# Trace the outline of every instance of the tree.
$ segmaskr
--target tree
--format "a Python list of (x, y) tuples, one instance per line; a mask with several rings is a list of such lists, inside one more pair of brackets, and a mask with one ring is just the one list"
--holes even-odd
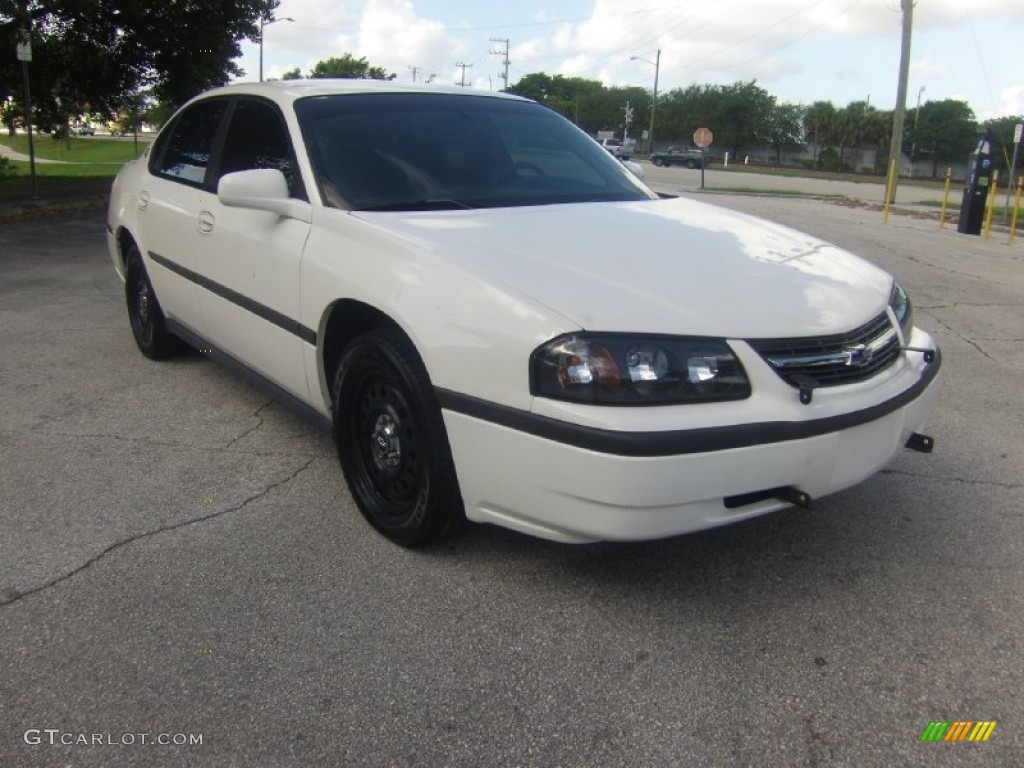
[(806, 137), (812, 141), (812, 163), (814, 168), (819, 168), (819, 148), (831, 146), (833, 142), (833, 125), (837, 111), (830, 101), (816, 101), (804, 110), (803, 125)]
[[(279, 0), (214, 0), (152, 3), (139, 0), (0, 0), (0, 51), (13, 51), (18, 28), (32, 28), (33, 61), (30, 66), (34, 91), (37, 95), (41, 121), (57, 125), (68, 113), (93, 112), (112, 114), (142, 89), (151, 88), (158, 100), (177, 106), (206, 88), (226, 83), (232, 77), (244, 74), (234, 61), (241, 55), (240, 40), (258, 40), (260, 19), (270, 18)], [(13, 56), (0, 56), (0, 84), (20, 82), (20, 68)]]
[[(589, 114), (588, 123), (605, 123), (607, 115), (595, 118), (593, 113), (603, 111), (603, 107), (598, 106), (607, 90), (600, 81), (576, 77), (565, 77), (561, 75), (550, 75), (544, 72), (528, 74), (506, 90), (507, 92), (532, 99), (558, 112), (580, 125), (581, 104), (585, 113)], [(589, 100), (586, 105), (582, 105), (583, 100)]]
[(918, 152), (930, 155), (932, 160), (932, 177), (937, 177), (939, 164), (963, 161), (973, 149), (977, 140), (978, 128), (973, 111), (965, 102), (952, 99), (938, 101), (930, 101), (922, 105), (918, 118), (916, 131), (911, 127), (911, 139)]
[(22, 118), (22, 111), (20, 103), (13, 95), (0, 90), (0, 122), (7, 128), (9, 135), (13, 137), (16, 132), (16, 122)]
[(302, 75), (299, 67), (295, 67), (294, 69), (284, 72), (281, 79), (286, 81), (289, 80), (293, 80), (302, 79)]
[(759, 136), (768, 142), (776, 150), (776, 164), (782, 165), (781, 153), (785, 149), (793, 149), (803, 146), (804, 133), (803, 124), (804, 109), (800, 105), (788, 103), (774, 104), (771, 109), (762, 117), (758, 129)]
[[(602, 130), (614, 131), (625, 138), (629, 134), (636, 135), (648, 121), (650, 97), (645, 89), (638, 87), (618, 87), (580, 93), (573, 103), (568, 103), (566, 107), (576, 114), (569, 114), (581, 129), (593, 135)], [(625, 123), (625, 109), (627, 104), (633, 109), (633, 116), (629, 127)]]
[(739, 81), (731, 85), (718, 87), (718, 108), (713, 116), (718, 126), (710, 126), (714, 132), (716, 144), (732, 150), (733, 155), (737, 154), (742, 146), (756, 143), (758, 139), (758, 130), (765, 122), (774, 106), (775, 98), (756, 84), (756, 79), (748, 82)]
[[(996, 164), (1003, 163), (1005, 168), (1009, 171), (1014, 151), (1013, 137), (1016, 124), (1024, 124), (1024, 116), (1020, 115), (1013, 116), (1011, 115), (987, 121), (983, 126), (993, 135), (994, 143), (992, 150)], [(1021, 170), (1022, 159), (1019, 155), (1017, 170)]]
[(394, 73), (388, 74), (383, 68), (369, 65), (365, 57), (355, 59), (350, 53), (346, 53), (341, 56), (319, 61), (310, 72), (308, 76), (312, 79), (323, 78), (364, 79), (393, 80), (398, 76)]

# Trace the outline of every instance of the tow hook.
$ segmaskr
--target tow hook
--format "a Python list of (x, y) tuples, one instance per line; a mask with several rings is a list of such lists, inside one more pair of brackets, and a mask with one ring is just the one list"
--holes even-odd
[(802, 508), (810, 508), (812, 499), (809, 494), (793, 486), (780, 488), (776, 494), (776, 498)]
[(918, 433), (913, 433), (907, 441), (905, 447), (912, 450), (924, 453), (932, 453), (934, 448), (934, 438)]
[(907, 352), (915, 352), (922, 353), (924, 362), (927, 364), (931, 364), (935, 358), (935, 349), (929, 349), (910, 347), (901, 347), (902, 351)]

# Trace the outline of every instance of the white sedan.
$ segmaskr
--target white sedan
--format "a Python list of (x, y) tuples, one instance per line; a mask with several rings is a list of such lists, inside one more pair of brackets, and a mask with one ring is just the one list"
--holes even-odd
[(138, 347), (151, 359), (167, 358), (187, 344), (205, 349), (300, 412), (332, 425), (344, 474), (359, 509), (376, 529), (405, 547), (426, 544), (456, 531), (469, 518), (564, 542), (659, 538), (737, 521), (847, 488), (876, 473), (904, 446), (928, 453), (933, 439), (921, 433), (933, 407), (940, 356), (933, 338), (913, 325), (910, 301), (894, 278), (864, 260), (797, 231), (685, 199), (661, 199), (582, 131), (543, 106), (507, 95), (381, 82), (302, 80), (233, 86), (210, 91), (189, 102), (168, 122), (148, 152), (119, 172), (107, 216), (109, 251), (125, 285), (129, 319)]

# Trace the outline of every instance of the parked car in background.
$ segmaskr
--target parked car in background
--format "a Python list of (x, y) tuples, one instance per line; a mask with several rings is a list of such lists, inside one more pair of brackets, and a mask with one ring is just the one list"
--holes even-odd
[(901, 447), (930, 452), (932, 439), (920, 434), (934, 406), (940, 356), (934, 339), (914, 325), (910, 301), (899, 283), (877, 266), (806, 234), (694, 200), (660, 197), (580, 129), (548, 108), (508, 94), (384, 81), (314, 79), (233, 85), (201, 94), (181, 108), (141, 157), (124, 166), (113, 184), (106, 226), (109, 254), (124, 285), (127, 314), (136, 345), (150, 359), (168, 358), (186, 342), (242, 373), (278, 400), (331, 428), (352, 498), (370, 525), (404, 547), (427, 544), (453, 532), (469, 519), (563, 542), (655, 539), (747, 519), (850, 487), (881, 470)]
[(72, 134), (79, 136), (95, 136), (95, 131), (94, 127), (88, 124), (82, 124), (74, 127), (72, 130)]
[(702, 161), (707, 166), (712, 160), (711, 156), (699, 149), (692, 149), (675, 146), (671, 146), (664, 150), (657, 151), (650, 156), (650, 161), (657, 166), (681, 165), (691, 169), (701, 167)]
[(618, 158), (627, 158), (628, 156), (622, 141), (618, 139), (611, 138), (609, 139), (602, 139), (598, 140), (602, 147), (603, 147), (614, 156)]

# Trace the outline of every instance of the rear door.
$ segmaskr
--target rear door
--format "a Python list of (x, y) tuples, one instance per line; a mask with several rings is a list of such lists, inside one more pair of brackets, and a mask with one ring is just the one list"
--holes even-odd
[(202, 335), (204, 331), (195, 276), (199, 268), (198, 243), (200, 227), (199, 212), (203, 201), (210, 197), (207, 184), (214, 145), (230, 102), (224, 98), (213, 98), (197, 102), (183, 110), (158, 140), (151, 154), (149, 170), (137, 196), (140, 244), (148, 273), (165, 315)]

